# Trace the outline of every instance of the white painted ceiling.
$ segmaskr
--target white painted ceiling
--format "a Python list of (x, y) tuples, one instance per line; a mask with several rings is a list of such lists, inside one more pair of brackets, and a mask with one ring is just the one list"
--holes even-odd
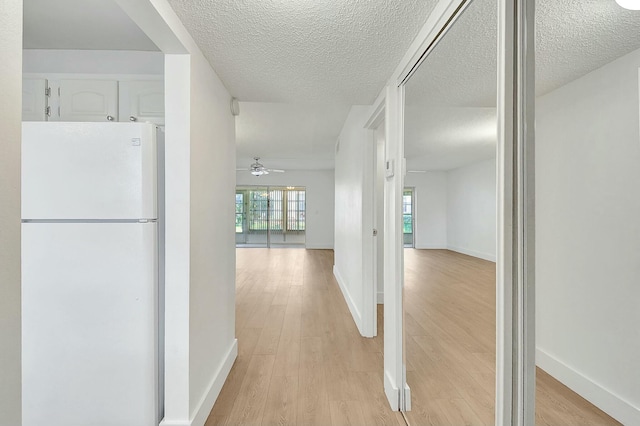
[(244, 0), (220, 0), (215, 2), (204, 0), (168, 0), (232, 94), (241, 101), (241, 112), (236, 122), (238, 168), (246, 167), (254, 156), (260, 156), (267, 167), (289, 169), (334, 168), (334, 147), (351, 104), (372, 104), (438, 0)]
[[(370, 104), (379, 92), (438, 0), (169, 0), (232, 94), (241, 100), (241, 115), (237, 118), (238, 166), (243, 168), (253, 156), (262, 156), (266, 166), (274, 168), (328, 168), (333, 166), (333, 149), (349, 107), (354, 104)], [(476, 135), (460, 130), (464, 127), (480, 127), (479, 120), (490, 120), (485, 109), (495, 106), (496, 68), (496, 0), (474, 0), (469, 8), (407, 85), (407, 118), (416, 117), (416, 123), (406, 122), (408, 168), (453, 168), (491, 155), (493, 151), (484, 134)], [(537, 94), (546, 93), (640, 47), (640, 13), (622, 9), (612, 0), (537, 0)], [(24, 48), (122, 50), (158, 50), (112, 0), (25, 0), (24, 5)], [(461, 108), (458, 117), (452, 112), (454, 107)]]
[[(497, 74), (496, 0), (474, 0), (466, 11), (406, 85), (407, 119), (405, 133), (405, 148), (408, 170), (446, 170), (488, 158), (495, 154), (495, 137), (489, 144), (484, 134), (475, 134), (470, 130), (478, 126), (486, 129), (496, 125), (495, 115), (487, 115), (487, 107), (495, 107)], [(537, 0), (536, 6), (536, 91), (538, 95), (545, 94), (610, 62), (640, 47), (640, 13), (622, 9), (612, 0)], [(457, 135), (454, 141), (443, 142), (442, 134)], [(447, 107), (452, 116), (442, 116), (443, 107)], [(486, 120), (481, 127), (478, 120)]]
[(168, 0), (232, 94), (241, 101), (264, 102), (350, 104), (372, 104), (438, 0), (216, 0)]
[(334, 146), (350, 107), (349, 105), (335, 105), (329, 106), (320, 104), (310, 105), (258, 102), (240, 102), (240, 115), (236, 117), (237, 163), (238, 168), (247, 167), (254, 162), (253, 157), (257, 156), (261, 158), (260, 162), (268, 168), (291, 170), (296, 169), (332, 169), (334, 164)]
[(93, 50), (123, 50), (158, 51), (155, 45), (122, 10), (113, 0), (24, 0), (24, 11), (23, 44), (26, 49), (70, 49)]

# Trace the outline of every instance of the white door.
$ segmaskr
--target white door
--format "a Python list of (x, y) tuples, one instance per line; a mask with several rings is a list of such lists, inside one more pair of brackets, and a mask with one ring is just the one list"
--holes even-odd
[(118, 82), (107, 80), (61, 80), (59, 87), (60, 102), (59, 121), (91, 122), (114, 121), (118, 121)]
[(130, 121), (151, 122), (160, 125), (164, 125), (164, 114), (165, 110), (164, 105), (164, 81), (160, 80), (151, 80), (147, 81), (123, 81), (119, 82), (119, 111), (120, 121)]
[(86, 219), (97, 220), (108, 219), (157, 219), (156, 201), (157, 197), (157, 145), (154, 125), (143, 123), (102, 123), (32, 122), (22, 125), (22, 219)]
[(157, 333), (156, 329), (157, 279), (156, 223), (24, 223), (22, 227), (22, 300), (23, 426), (108, 425), (114, 426), (157, 425)]
[(22, 121), (46, 121), (48, 117), (47, 110), (48, 105), (47, 86), (47, 79), (35, 79), (25, 78), (23, 79), (22, 96)]

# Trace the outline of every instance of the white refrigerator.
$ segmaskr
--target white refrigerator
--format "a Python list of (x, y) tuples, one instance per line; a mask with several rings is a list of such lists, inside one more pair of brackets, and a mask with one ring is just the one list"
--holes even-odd
[(162, 142), (155, 125), (140, 123), (96, 123), (24, 122), (23, 127), (22, 150), (22, 249), (23, 426), (146, 426), (157, 425), (162, 415), (162, 363), (160, 309), (162, 256), (159, 247), (159, 187), (162, 181), (158, 144)]

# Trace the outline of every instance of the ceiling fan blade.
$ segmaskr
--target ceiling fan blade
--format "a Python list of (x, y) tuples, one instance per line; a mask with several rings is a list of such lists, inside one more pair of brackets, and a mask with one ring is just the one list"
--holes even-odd
[(268, 169), (269, 172), (284, 173), (285, 171), (286, 170), (274, 169)]
[(244, 168), (237, 168), (236, 171), (249, 171), (252, 169)]
[(427, 171), (423, 170), (409, 170), (406, 172), (411, 173), (427, 173)]

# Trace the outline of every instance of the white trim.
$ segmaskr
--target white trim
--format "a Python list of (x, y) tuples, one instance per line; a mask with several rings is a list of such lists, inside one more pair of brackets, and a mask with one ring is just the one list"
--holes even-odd
[(481, 252), (464, 248), (453, 246), (447, 246), (446, 249), (452, 251), (474, 257), (493, 262), (496, 262), (496, 255), (494, 254)]
[(357, 327), (360, 333), (363, 335), (361, 325), (362, 320), (361, 315), (356, 305), (353, 300), (346, 284), (335, 264), (333, 270), (334, 275), (337, 281), (349, 308), (350, 312)]
[(405, 404), (405, 411), (411, 411), (411, 390), (408, 384), (406, 383), (404, 384)]
[(302, 248), (310, 250), (334, 250), (334, 247), (329, 245), (307, 245), (303, 247), (304, 246), (300, 245), (300, 248)]
[(390, 80), (396, 86), (400, 85), (409, 75), (414, 66), (419, 63), (422, 56), (430, 45), (439, 38), (440, 32), (447, 23), (456, 10), (467, 0), (440, 0), (428, 17), (425, 23), (396, 68)]
[(369, 118), (365, 124), (364, 128), (372, 130), (376, 130), (384, 121), (385, 107), (386, 109), (385, 98), (385, 92), (384, 90), (377, 98), (372, 106), (372, 112)]
[(238, 355), (238, 340), (234, 339), (232, 344), (218, 370), (214, 376), (205, 394), (199, 402), (191, 415), (190, 426), (204, 426), (207, 419), (217, 399)]
[(376, 295), (376, 300), (377, 304), (384, 304), (384, 292), (380, 291), (378, 291)]
[(148, 80), (159, 81), (164, 81), (164, 74), (123, 74), (115, 73), (111, 74), (93, 73), (59, 73), (37, 72), (35, 73), (24, 73), (22, 78), (45, 79), (53, 81), (73, 79), (76, 80), (106, 80), (129, 81), (144, 81)]
[[(373, 235), (373, 229), (377, 229), (379, 235), (384, 235), (384, 231), (379, 225), (384, 219), (378, 217), (377, 207), (378, 197), (378, 190), (377, 169), (380, 158), (378, 158), (378, 134), (381, 126), (385, 124), (386, 114), (386, 94), (383, 90), (372, 106), (371, 113), (363, 128), (369, 129), (369, 141), (364, 148), (363, 169), (363, 198), (362, 202), (363, 212), (362, 222), (363, 226), (362, 233), (363, 299), (362, 335), (366, 337), (372, 337), (377, 336), (377, 304), (379, 304), (377, 292), (379, 285), (378, 266), (379, 242), (377, 237)], [(384, 145), (387, 143), (385, 134)]]
[(387, 371), (385, 371), (384, 378), (384, 389), (386, 397), (390, 406), (393, 411), (399, 411), (400, 409), (399, 403), (400, 397), (399, 389), (395, 385), (395, 384), (389, 375)]
[(425, 245), (415, 246), (414, 248), (418, 250), (447, 250), (449, 249), (447, 245), (445, 244), (443, 245)]
[(167, 420), (163, 419), (158, 426), (204, 426), (205, 423), (212, 409), (233, 366), (238, 354), (238, 340), (235, 338), (218, 370), (213, 377), (206, 393), (201, 399), (192, 413), (189, 421), (173, 420)]
[(536, 362), (538, 366), (559, 381), (609, 415), (623, 424), (629, 425), (636, 424), (640, 424), (640, 408), (634, 406), (630, 403), (576, 370), (539, 348), (536, 348)]
[[(384, 364), (385, 374), (389, 374), (394, 383), (401, 383), (399, 389), (402, 390), (406, 381), (403, 323), (404, 254), (402, 208), (402, 195), (404, 187), (404, 167), (401, 167), (404, 159), (404, 86), (387, 85), (385, 116), (385, 161), (394, 161), (396, 165), (395, 173), (391, 176), (386, 176), (384, 180), (384, 270), (384, 292), (385, 296), (384, 311)], [(399, 392), (399, 400), (398, 405), (402, 410), (405, 406), (405, 397), (404, 392)]]

